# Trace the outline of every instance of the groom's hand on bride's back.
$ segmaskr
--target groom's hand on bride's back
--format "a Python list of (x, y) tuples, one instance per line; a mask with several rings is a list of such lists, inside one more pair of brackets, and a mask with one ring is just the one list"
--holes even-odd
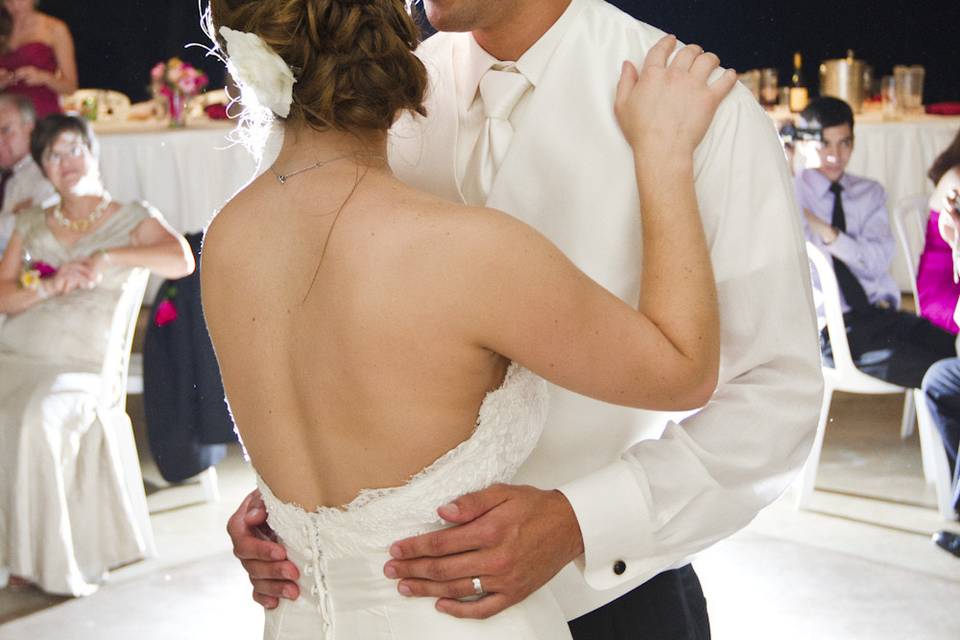
[(299, 589), (296, 583), (299, 573), (295, 565), (286, 559), (286, 552), (283, 546), (276, 541), (273, 533), (266, 524), (267, 514), (259, 491), (255, 490), (246, 497), (227, 523), (227, 532), (231, 539), (235, 556), (240, 560), (253, 586), (253, 599), (267, 609), (272, 609), (278, 606), (280, 596), (293, 600), (299, 598)]
[[(487, 618), (520, 601), (545, 584), (567, 564), (583, 553), (582, 537), (575, 515), (565, 496), (557, 491), (546, 491), (527, 486), (495, 485), (484, 490), (463, 496), (438, 511), (442, 518), (458, 526), (396, 542), (389, 551), (393, 557), (383, 568), (387, 578), (400, 578), (397, 588), (403, 595), (438, 598), (437, 608), (444, 613), (463, 618)], [(486, 596), (473, 601), (461, 602), (458, 598), (474, 595), (473, 577), (479, 577)]]

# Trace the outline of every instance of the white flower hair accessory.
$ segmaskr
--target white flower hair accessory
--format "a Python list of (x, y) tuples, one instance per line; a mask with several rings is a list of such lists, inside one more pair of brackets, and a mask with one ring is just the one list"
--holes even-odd
[(281, 117), (288, 117), (293, 97), (293, 86), (296, 80), (291, 69), (284, 60), (257, 35), (252, 33), (236, 31), (228, 27), (221, 27), (219, 31), (226, 44), (228, 59), (227, 63), (228, 69), (243, 91), (251, 92), (259, 104)]

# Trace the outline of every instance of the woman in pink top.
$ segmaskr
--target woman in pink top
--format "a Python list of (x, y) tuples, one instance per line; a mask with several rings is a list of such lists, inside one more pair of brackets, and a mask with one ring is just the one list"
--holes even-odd
[(936, 185), (936, 190), (930, 200), (931, 211), (927, 226), (925, 246), (919, 262), (917, 281), (918, 300), (921, 316), (935, 324), (956, 334), (960, 329), (954, 319), (954, 313), (960, 293), (960, 283), (954, 273), (953, 247), (957, 247), (956, 233), (948, 215), (940, 215), (945, 209), (945, 198), (949, 192), (960, 187), (960, 130), (952, 143), (937, 159), (927, 174)]
[(68, 27), (61, 21), (36, 10), (36, 0), (3, 0), (0, 9), (0, 88), (3, 92), (16, 93), (26, 96), (34, 103), (38, 118), (61, 112), (59, 95), (75, 92), (78, 84), (73, 40)]

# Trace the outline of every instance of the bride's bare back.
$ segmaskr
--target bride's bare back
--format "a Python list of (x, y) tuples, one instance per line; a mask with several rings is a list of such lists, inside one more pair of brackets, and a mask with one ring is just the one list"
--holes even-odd
[[(348, 503), (362, 488), (396, 486), (469, 435), (485, 392), (499, 386), (507, 361), (466, 338), (467, 328), (456, 322), (456, 275), (446, 270), (449, 238), (456, 228), (457, 207), (406, 188), (383, 169), (368, 169), (351, 196), (358, 175), (355, 163), (346, 161), (280, 184), (269, 174), (257, 180), (218, 215), (205, 240), (203, 266), (205, 313), (214, 338), (232, 411), (254, 465), (279, 497), (308, 507)], [(321, 265), (321, 248), (335, 218), (336, 225)]]

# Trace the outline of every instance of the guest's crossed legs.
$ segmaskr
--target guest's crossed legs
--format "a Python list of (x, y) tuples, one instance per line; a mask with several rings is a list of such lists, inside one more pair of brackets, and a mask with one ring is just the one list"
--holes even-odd
[[(850, 350), (858, 369), (877, 378), (908, 388), (919, 388), (926, 372), (932, 365), (942, 359), (956, 356), (955, 336), (924, 319), (910, 313), (892, 310), (871, 309), (866, 312), (852, 312), (845, 314)], [(825, 330), (821, 337), (821, 346), (825, 360), (832, 364), (832, 352)]]

